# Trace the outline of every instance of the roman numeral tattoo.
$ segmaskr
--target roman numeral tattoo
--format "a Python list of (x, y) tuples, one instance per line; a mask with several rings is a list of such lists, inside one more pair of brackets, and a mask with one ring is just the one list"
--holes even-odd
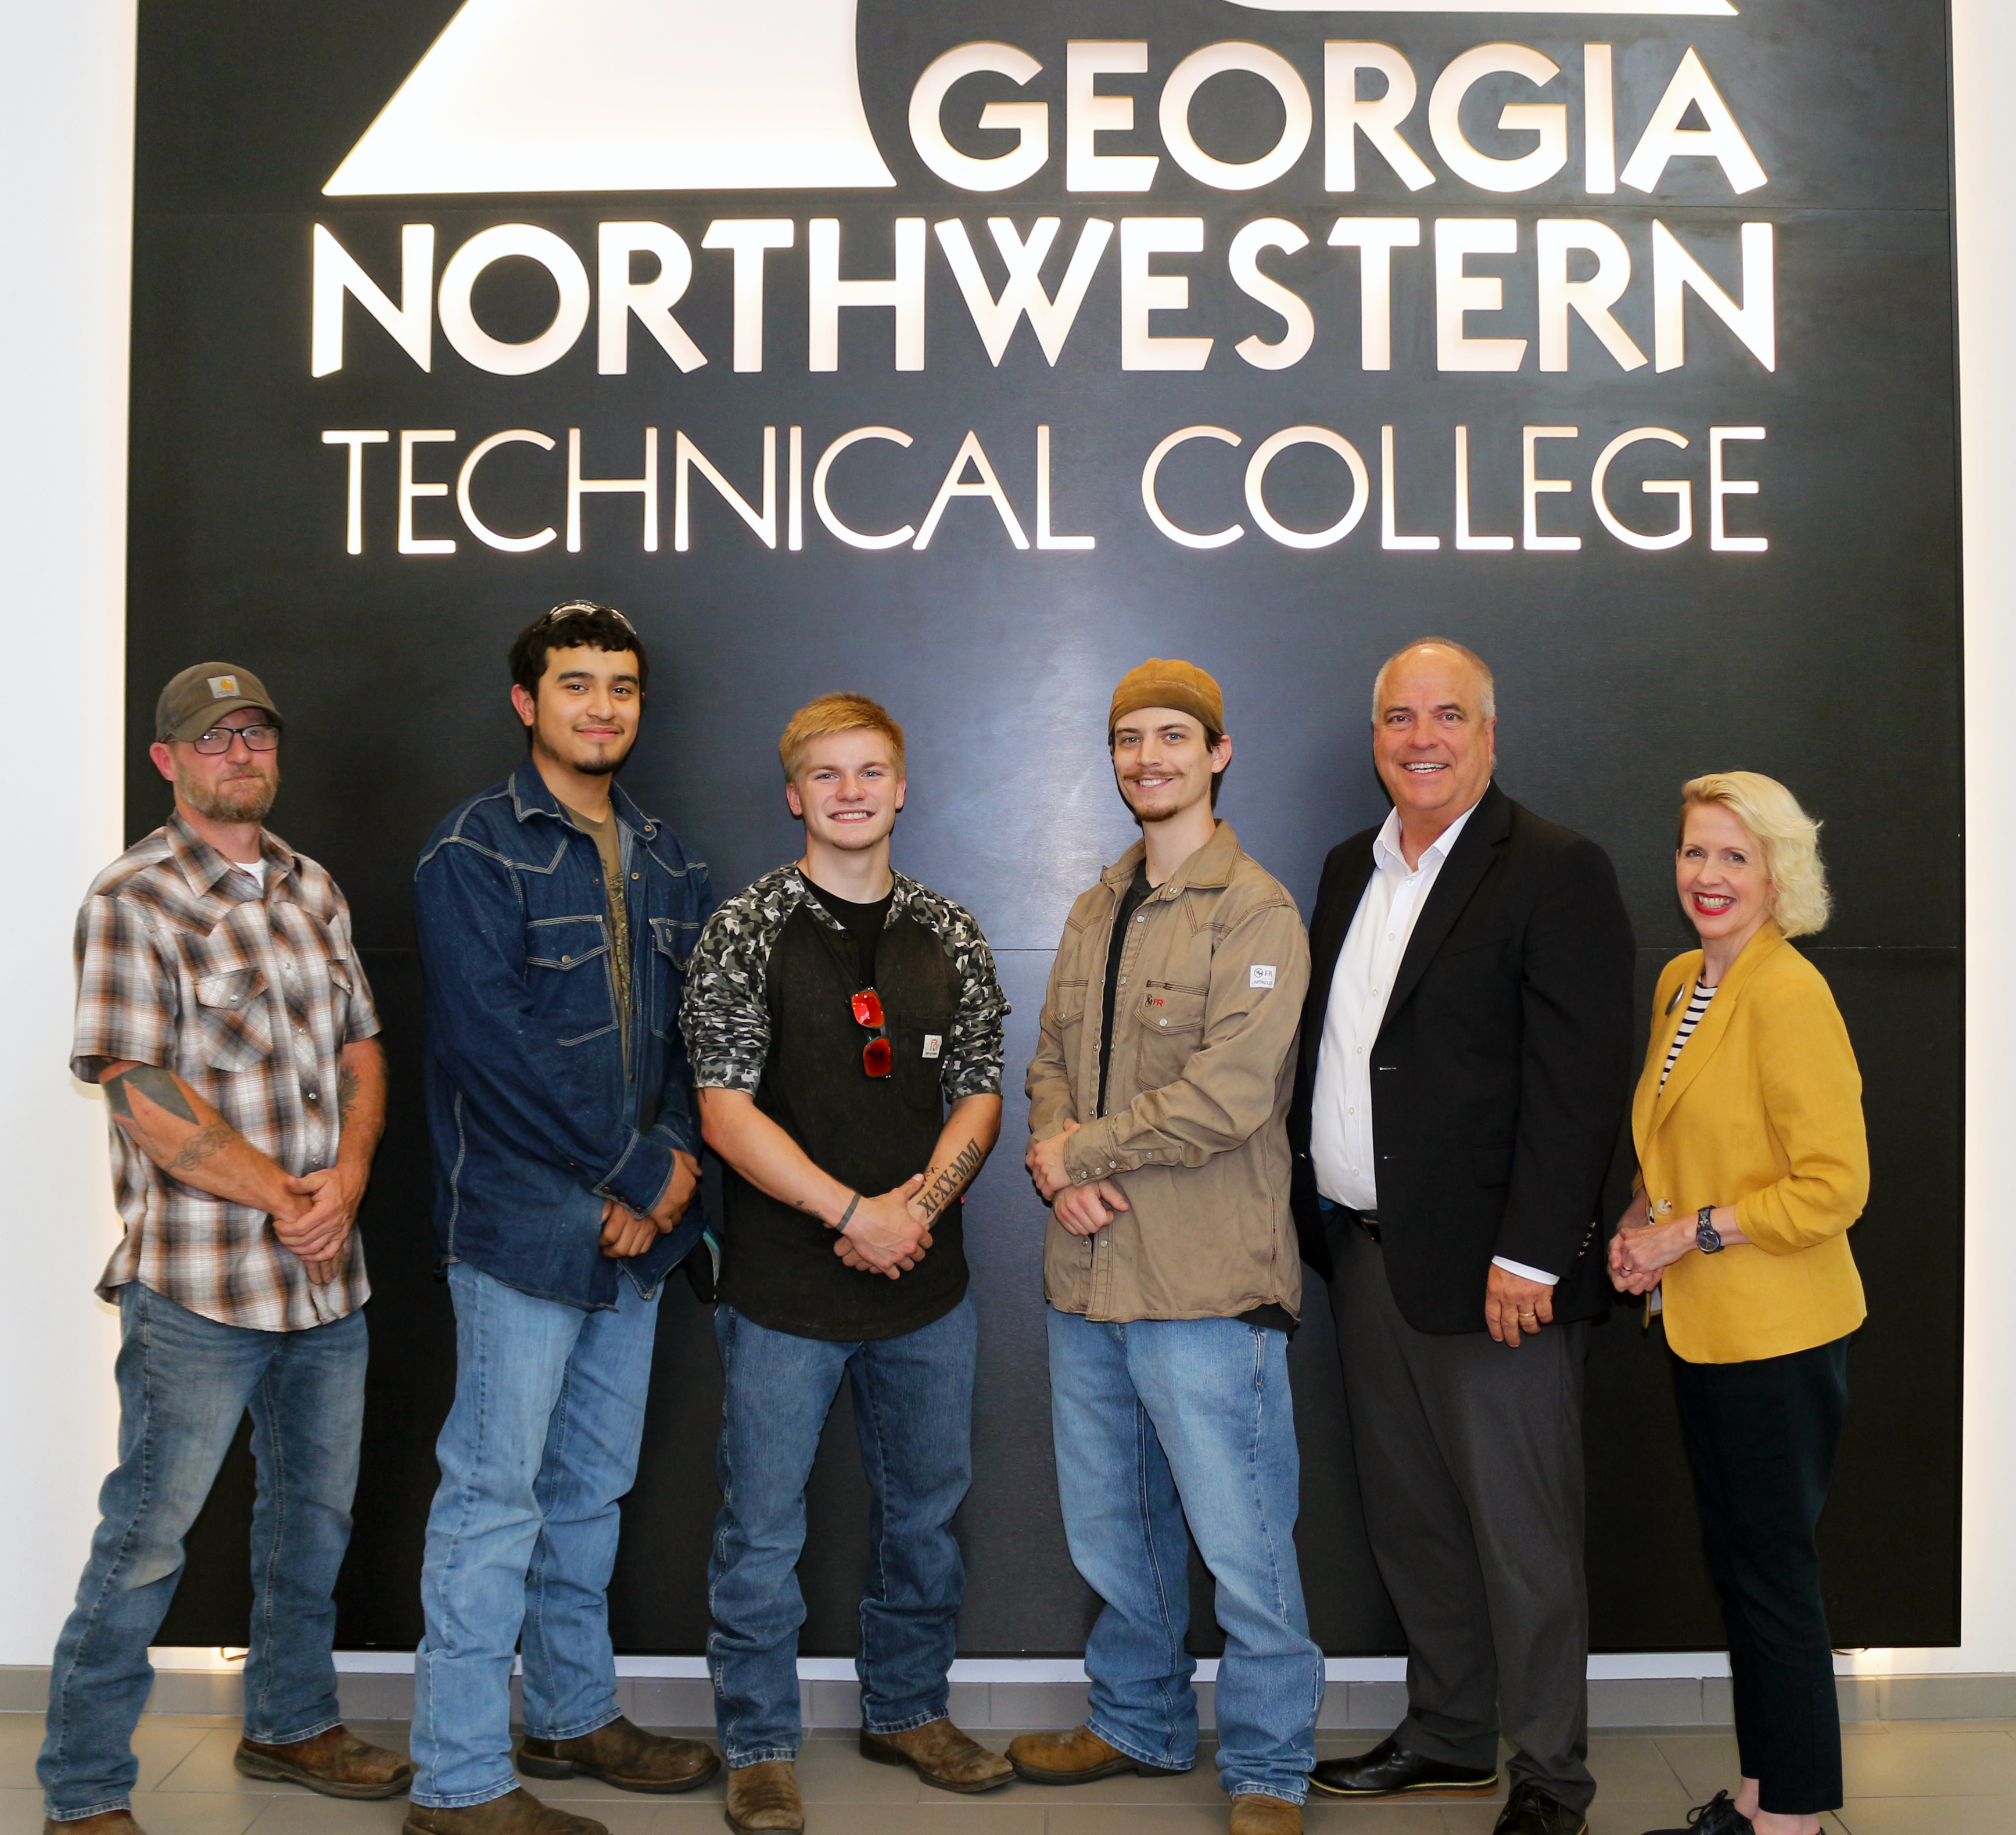
[(913, 1201), (927, 1218), (934, 1217), (948, 1204), (953, 1201), (981, 1167), (985, 1156), (977, 1141), (970, 1141), (951, 1163), (938, 1172)]

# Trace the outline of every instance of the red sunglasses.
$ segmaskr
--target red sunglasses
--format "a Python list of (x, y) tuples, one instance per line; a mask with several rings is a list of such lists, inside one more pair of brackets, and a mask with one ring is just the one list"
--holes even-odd
[(862, 1065), (865, 1074), (873, 1080), (889, 1077), (893, 1069), (893, 1047), (886, 1033), (886, 1019), (877, 991), (869, 988), (851, 997), (851, 1009), (857, 1023), (876, 1034), (863, 1044)]

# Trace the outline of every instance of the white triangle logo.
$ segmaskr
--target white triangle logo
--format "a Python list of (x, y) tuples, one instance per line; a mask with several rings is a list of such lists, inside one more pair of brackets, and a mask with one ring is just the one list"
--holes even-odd
[[(870, 134), (858, 84), (855, 0), (468, 0), (323, 189), (328, 196), (892, 187), (895, 182)], [(1730, 0), (1232, 0), (1244, 9), (1287, 13), (1735, 14)]]
[(855, 59), (856, 0), (468, 0), (323, 189), (328, 196), (890, 187), (896, 182), (873, 142), (860, 97)]

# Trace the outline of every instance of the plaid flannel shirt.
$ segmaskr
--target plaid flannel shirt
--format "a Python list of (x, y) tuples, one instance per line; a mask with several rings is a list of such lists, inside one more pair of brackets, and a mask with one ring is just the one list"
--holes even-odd
[[(130, 1060), (171, 1069), (252, 1144), (296, 1176), (333, 1165), (338, 1145), (340, 1056), (344, 1046), (380, 1030), (368, 983), (352, 949), (348, 906), (326, 870), (268, 832), (262, 838), (265, 889), (174, 818), (120, 856), (92, 885), (80, 911), (74, 942), (79, 993), (71, 1069), (83, 1081), (96, 1083), (103, 1063)], [(303, 1263), (276, 1240), (268, 1214), (203, 1192), (158, 1167), (107, 1114), (114, 1181), (125, 1232), (96, 1289), (105, 1299), (132, 1279), (191, 1310), (226, 1325), (274, 1332), (306, 1328), (347, 1315), (369, 1297), (361, 1243), (353, 1233), (345, 1266), (329, 1285), (314, 1286)]]

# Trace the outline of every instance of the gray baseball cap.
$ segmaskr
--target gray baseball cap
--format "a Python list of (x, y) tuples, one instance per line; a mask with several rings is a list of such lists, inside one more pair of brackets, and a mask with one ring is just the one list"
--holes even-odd
[(231, 712), (243, 708), (254, 708), (269, 714), (276, 725), (283, 723), (279, 713), (261, 681), (247, 670), (225, 662), (211, 662), (196, 664), (178, 672), (164, 688), (157, 705), (156, 738), (160, 742), (193, 741)]

